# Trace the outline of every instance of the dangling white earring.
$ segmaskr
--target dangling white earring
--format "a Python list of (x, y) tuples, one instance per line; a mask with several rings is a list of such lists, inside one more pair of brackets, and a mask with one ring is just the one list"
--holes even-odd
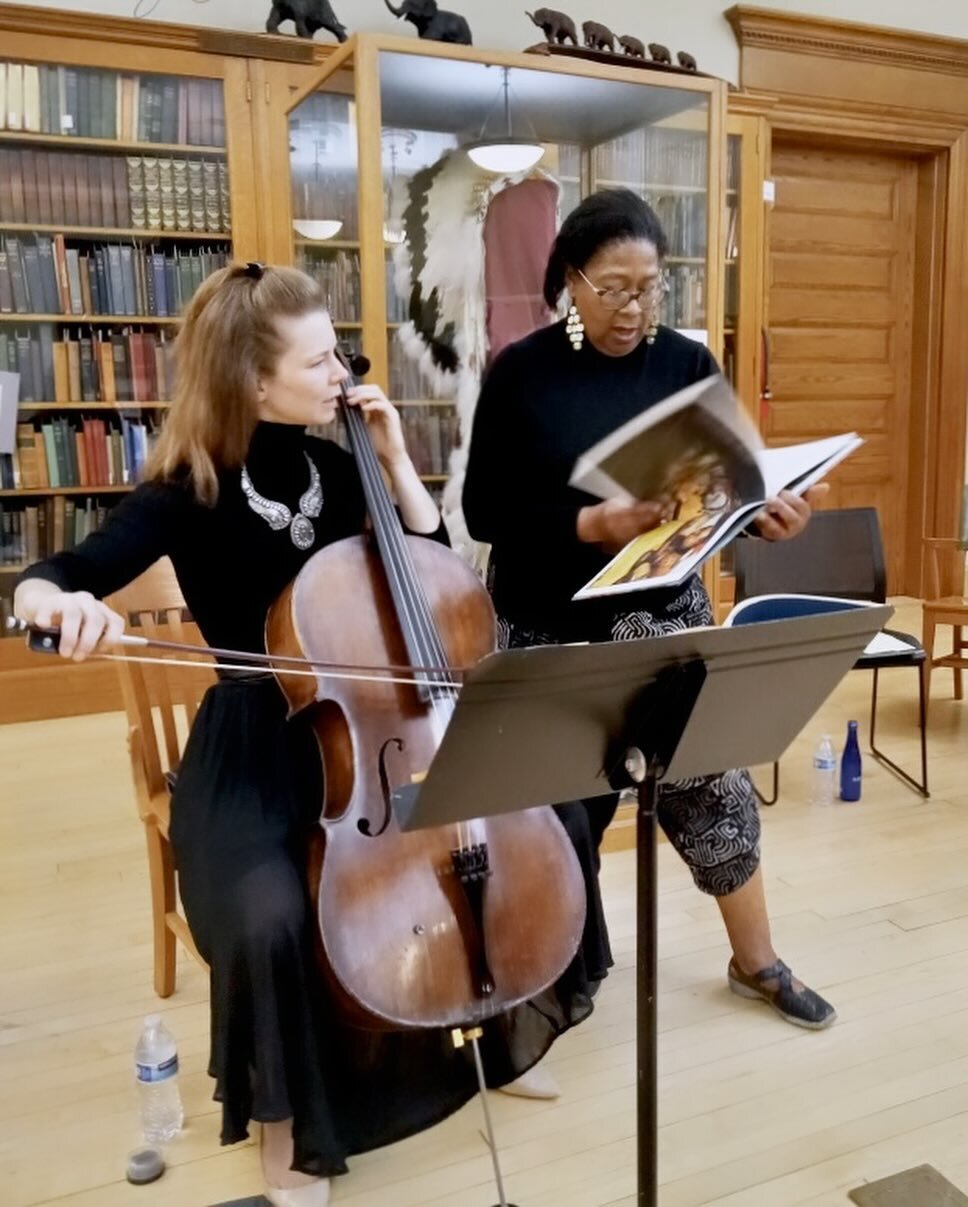
[(584, 337), (584, 326), (576, 306), (572, 304), (568, 311), (566, 325), (566, 332), (574, 351), (579, 352), (582, 348)]

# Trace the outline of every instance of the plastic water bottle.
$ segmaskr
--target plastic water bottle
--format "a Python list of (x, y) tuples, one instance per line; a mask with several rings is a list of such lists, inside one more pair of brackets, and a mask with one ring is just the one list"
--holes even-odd
[(823, 734), (816, 748), (813, 758), (813, 769), (810, 802), (815, 805), (831, 805), (835, 798), (835, 784), (837, 769), (837, 762), (831, 737)]
[(177, 1080), (178, 1060), (175, 1042), (159, 1015), (148, 1015), (144, 1021), (144, 1027), (135, 1047), (135, 1058), (144, 1140), (149, 1143), (167, 1142), (180, 1132), (183, 1121), (183, 1111)]
[(853, 720), (848, 722), (847, 738), (840, 764), (840, 799), (846, 802), (855, 802), (861, 799), (861, 789), (862, 763), (857, 731), (858, 725), (857, 721)]

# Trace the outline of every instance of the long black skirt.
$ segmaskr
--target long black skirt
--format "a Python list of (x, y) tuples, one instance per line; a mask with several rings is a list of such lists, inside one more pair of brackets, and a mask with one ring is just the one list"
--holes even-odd
[[(473, 1060), (467, 1049), (457, 1050), (443, 1031), (379, 1033), (352, 1028), (334, 1015), (317, 967), (304, 867), (307, 837), (320, 815), (321, 775), (315, 738), (300, 720), (286, 722), (283, 698), (272, 677), (224, 678), (207, 692), (188, 741), (172, 801), (171, 833), (182, 900), (193, 938), (211, 968), (211, 1052), (209, 1069), (222, 1110), (222, 1142), (229, 1145), (247, 1137), (249, 1120), (268, 1122), (293, 1118), (296, 1169), (322, 1177), (346, 1172), (346, 1157), (399, 1140), (438, 1122), (461, 1107), (477, 1091)], [(585, 876), (588, 904), (584, 939), (572, 964), (548, 992), (487, 1024), (482, 1046), (488, 1083), (500, 1087), (541, 1059), (557, 1036), (590, 1015), (594, 991), (612, 963), (597, 879), (597, 847), (585, 807), (567, 804), (557, 811), (576, 848)]]

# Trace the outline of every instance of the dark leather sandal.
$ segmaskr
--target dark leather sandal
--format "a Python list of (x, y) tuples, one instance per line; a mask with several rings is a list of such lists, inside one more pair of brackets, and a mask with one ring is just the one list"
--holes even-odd
[(786, 1021), (801, 1027), (818, 1030), (828, 1027), (836, 1020), (837, 1014), (833, 1006), (813, 990), (805, 986), (799, 993), (793, 987), (793, 974), (787, 965), (781, 960), (751, 975), (742, 972), (735, 960), (731, 958), (728, 969), (728, 986), (733, 993), (744, 998), (763, 1000), (772, 1006)]

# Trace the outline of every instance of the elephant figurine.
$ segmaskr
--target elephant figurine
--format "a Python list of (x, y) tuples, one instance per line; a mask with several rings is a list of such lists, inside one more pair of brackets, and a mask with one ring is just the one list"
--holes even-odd
[(623, 49), (626, 56), (633, 58), (644, 60), (646, 56), (645, 47), (642, 41), (635, 37), (628, 35), (623, 35), (618, 37), (618, 43)]
[(696, 59), (692, 55), (687, 52), (679, 51), (677, 54), (677, 59), (679, 66), (689, 71), (694, 72), (698, 70)]
[(548, 43), (562, 45), (569, 39), (576, 48), (578, 44), (576, 28), (573, 20), (563, 12), (542, 7), (537, 9), (532, 13), (526, 11), (526, 15), (542, 30)]
[(649, 43), (648, 48), (651, 58), (655, 62), (661, 64), (668, 65), (672, 64), (671, 54), (668, 48), (662, 44), (654, 43)]
[(404, 0), (396, 9), (389, 0), (385, 0), (386, 6), (395, 17), (404, 19), (414, 25), (420, 38), (444, 42), (468, 45), (472, 45), (472, 36), (467, 20), (460, 14), (439, 9), (436, 0)]
[(293, 20), (298, 37), (311, 39), (319, 29), (325, 29), (336, 37), (337, 41), (341, 43), (347, 41), (347, 31), (337, 18), (328, 0), (285, 0), (273, 4), (266, 22), (266, 32), (276, 34), (282, 21)]
[(585, 47), (603, 51), (614, 52), (615, 35), (608, 28), (599, 22), (591, 21), (585, 21), (582, 25)]

